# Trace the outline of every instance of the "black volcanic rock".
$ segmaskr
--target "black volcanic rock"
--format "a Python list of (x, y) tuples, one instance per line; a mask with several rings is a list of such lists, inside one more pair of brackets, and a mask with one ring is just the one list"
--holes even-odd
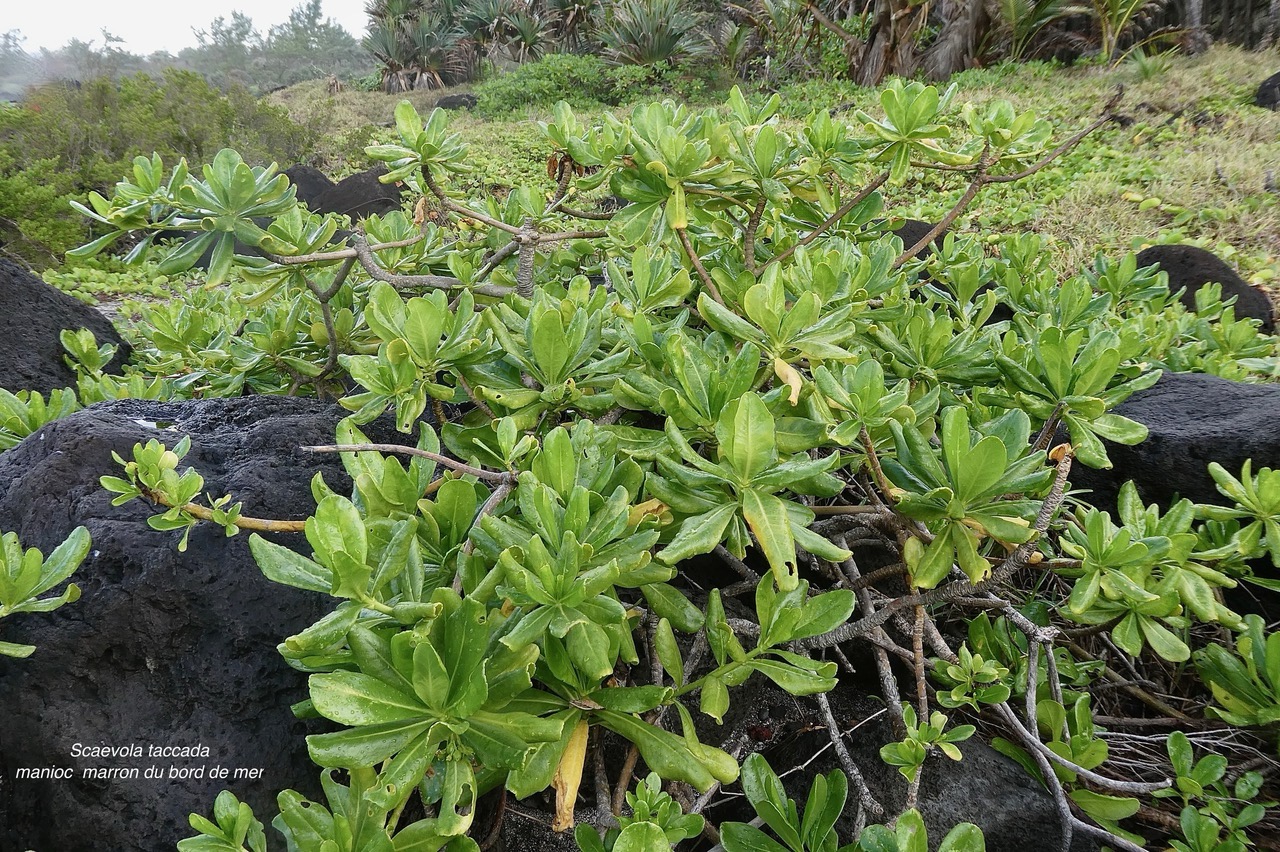
[(387, 173), (386, 167), (380, 164), (373, 168), (350, 176), (316, 196), (314, 205), (309, 205), (314, 212), (349, 215), (354, 219), (361, 219), (374, 214), (384, 215), (400, 208), (403, 189), (393, 184), (380, 183), (379, 177)]
[[(233, 494), (249, 516), (303, 519), (315, 509), (308, 482), (318, 470), (339, 492), (351, 489), (338, 457), (303, 452), (298, 445), (332, 442), (342, 409), (316, 400), (263, 397), (169, 403), (127, 400), (100, 404), (44, 427), (0, 458), (0, 527), (47, 554), (79, 524), (88, 527), (93, 539), (90, 554), (73, 579), (83, 590), (83, 598), (48, 614), (23, 613), (0, 622), (0, 640), (36, 645), (36, 652), (26, 660), (0, 659), (0, 850), (97, 852), (170, 849), (190, 832), (186, 817), (193, 811), (208, 815), (219, 790), (230, 789), (269, 823), (277, 792), (290, 787), (317, 799), (319, 771), (309, 760), (303, 736), (317, 728), (294, 717), (289, 706), (307, 697), (306, 676), (285, 665), (275, 646), (333, 609), (332, 598), (274, 584), (261, 574), (249, 552), (247, 533), (227, 538), (221, 529), (205, 523), (192, 532), (187, 553), (177, 552), (178, 533), (153, 531), (146, 522), (154, 509), (140, 500), (114, 508), (98, 477), (119, 472), (111, 453), (129, 457), (134, 444), (155, 437), (172, 446), (185, 433), (193, 442), (185, 461), (201, 472), (212, 495)], [(209, 758), (74, 758), (76, 743), (86, 746), (208, 747)], [(257, 780), (235, 779), (169, 779), (169, 768), (214, 767), (262, 769)], [(166, 775), (161, 780), (83, 778), (87, 766), (148, 768), (154, 764)], [(75, 780), (30, 780), (16, 777), (19, 768), (75, 767)], [(309, 554), (302, 534), (281, 534), (274, 540)]]
[(1073, 486), (1094, 491), (1083, 499), (1102, 508), (1114, 508), (1120, 485), (1132, 479), (1144, 501), (1168, 506), (1179, 496), (1201, 503), (1230, 504), (1217, 490), (1206, 466), (1215, 461), (1237, 477), (1244, 461), (1251, 458), (1254, 472), (1263, 467), (1280, 468), (1280, 385), (1240, 383), (1205, 374), (1165, 373), (1153, 387), (1134, 394), (1113, 411), (1148, 426), (1149, 438), (1136, 446), (1124, 446), (1104, 441), (1113, 469), (1097, 471), (1075, 464), (1070, 478)]
[(1222, 284), (1222, 299), (1236, 297), (1234, 312), (1237, 319), (1254, 318), (1262, 321), (1262, 331), (1272, 334), (1275, 330), (1274, 307), (1266, 294), (1244, 281), (1229, 265), (1207, 250), (1187, 245), (1158, 245), (1149, 247), (1138, 254), (1137, 261), (1139, 268), (1156, 264), (1168, 275), (1170, 291), (1175, 292), (1185, 289), (1180, 301), (1190, 312), (1195, 310), (1195, 294), (1205, 283), (1216, 282)]
[(1273, 110), (1280, 108), (1280, 72), (1268, 78), (1260, 84), (1255, 94), (1254, 102), (1257, 107)]
[(75, 385), (76, 375), (64, 361), (65, 352), (60, 340), (60, 331), (86, 328), (93, 332), (99, 344), (111, 343), (117, 346), (116, 354), (107, 368), (107, 372), (118, 373), (132, 351), (104, 315), (75, 298), (58, 290), (11, 261), (0, 259), (0, 310), (6, 318), (6, 333), (0, 341), (0, 386), (10, 391), (34, 390), (46, 395), (52, 390)]

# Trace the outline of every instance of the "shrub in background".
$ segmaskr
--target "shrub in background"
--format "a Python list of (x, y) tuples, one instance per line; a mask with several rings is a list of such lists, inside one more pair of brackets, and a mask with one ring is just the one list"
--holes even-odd
[(168, 70), (160, 79), (141, 74), (115, 81), (105, 77), (83, 82), (79, 87), (53, 83), (33, 90), (21, 105), (0, 109), (0, 214), (26, 239), (8, 244), (6, 249), (32, 265), (43, 266), (85, 238), (84, 219), (73, 214), (68, 202), (93, 190), (107, 191), (140, 153), (157, 151), (170, 160), (185, 157), (194, 162), (209, 160), (222, 147), (235, 146), (252, 162), (298, 162), (313, 148), (313, 135), (290, 120), (283, 109), (260, 102), (244, 89), (232, 89), (225, 96), (192, 71)]

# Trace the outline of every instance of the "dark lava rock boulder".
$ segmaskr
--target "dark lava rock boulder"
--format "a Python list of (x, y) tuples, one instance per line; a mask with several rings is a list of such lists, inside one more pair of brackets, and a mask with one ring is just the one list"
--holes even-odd
[(1266, 294), (1244, 281), (1229, 265), (1207, 250), (1187, 245), (1158, 245), (1149, 247), (1138, 254), (1137, 263), (1140, 268), (1156, 264), (1168, 275), (1170, 291), (1175, 292), (1185, 289), (1180, 301), (1190, 311), (1195, 311), (1195, 293), (1206, 283), (1217, 282), (1222, 285), (1222, 299), (1236, 297), (1234, 312), (1237, 319), (1254, 318), (1262, 321), (1262, 331), (1273, 334), (1275, 330), (1274, 307)]
[(1104, 442), (1114, 468), (1097, 472), (1076, 463), (1070, 478), (1073, 487), (1091, 489), (1093, 493), (1084, 495), (1084, 500), (1101, 508), (1114, 508), (1120, 485), (1132, 479), (1144, 501), (1168, 506), (1179, 496), (1201, 503), (1222, 504), (1228, 500), (1218, 492), (1206, 466), (1215, 461), (1237, 477), (1244, 461), (1251, 458), (1254, 472), (1263, 467), (1280, 468), (1280, 386), (1240, 383), (1205, 374), (1165, 373), (1153, 387), (1136, 393), (1114, 410), (1149, 427), (1149, 438), (1133, 447)]
[(305, 165), (294, 165), (282, 172), (296, 188), (297, 198), (309, 208), (314, 210), (317, 199), (326, 192), (334, 188), (335, 183), (321, 171), (311, 166)]
[[(925, 763), (918, 803), (934, 849), (955, 824), (970, 821), (983, 830), (988, 852), (1018, 852), (1060, 848), (1061, 829), (1053, 798), (1016, 763), (974, 738), (959, 744), (964, 759), (956, 763), (937, 753)], [(728, 748), (747, 746), (743, 756), (760, 751), (783, 780), (788, 797), (803, 804), (815, 776), (839, 768), (816, 699), (792, 697), (757, 675), (732, 698), (724, 726), (699, 725), (699, 739)], [(903, 810), (908, 786), (900, 774), (879, 757), (880, 747), (895, 740), (884, 703), (861, 695), (857, 687), (842, 682), (828, 697), (838, 725), (846, 732), (845, 743), (872, 793), (886, 813), (868, 822), (884, 822)], [(554, 803), (549, 794), (507, 806), (494, 852), (577, 852), (571, 836), (550, 831)], [(720, 797), (704, 812), (709, 822), (750, 821), (756, 816), (740, 795)], [(848, 802), (835, 827), (842, 844), (853, 840), (858, 799), (851, 782)], [(591, 806), (596, 799), (587, 773), (575, 818), (595, 825), (605, 817)], [(613, 750), (604, 763), (612, 770), (622, 763), (629, 746), (608, 734), (604, 743)], [(481, 837), (493, 823), (495, 808), (478, 807), (476, 822)], [(1072, 852), (1092, 852), (1098, 846), (1075, 832)], [(740, 793), (739, 785), (728, 785), (727, 793)]]
[(387, 173), (386, 167), (380, 164), (372, 169), (350, 176), (319, 195), (311, 207), (314, 212), (344, 214), (356, 219), (361, 219), (374, 214), (383, 215), (400, 208), (403, 189), (397, 185), (380, 183), (379, 177)]
[(473, 109), (477, 103), (477, 97), (469, 93), (460, 93), (443, 97), (438, 100), (435, 105), (438, 108), (450, 110), (458, 110), (462, 109), (469, 110)]
[(65, 363), (60, 331), (86, 328), (93, 332), (99, 344), (110, 343), (117, 346), (116, 354), (106, 370), (117, 374), (132, 352), (108, 319), (95, 309), (47, 284), (18, 265), (6, 259), (0, 259), (0, 313), (5, 317), (6, 333), (0, 341), (0, 386), (10, 391), (35, 390), (43, 394), (76, 384), (76, 375)]
[(1262, 108), (1273, 110), (1280, 108), (1280, 72), (1268, 78), (1260, 84), (1256, 92), (1254, 100), (1255, 105)]
[[(275, 645), (314, 622), (333, 607), (331, 598), (273, 584), (261, 574), (249, 552), (247, 533), (230, 538), (210, 524), (193, 530), (186, 554), (177, 552), (178, 534), (149, 529), (150, 506), (138, 501), (114, 508), (98, 477), (119, 472), (111, 452), (130, 457), (133, 445), (154, 437), (172, 445), (185, 433), (193, 440), (188, 462), (205, 476), (207, 492), (243, 500), (246, 516), (303, 519), (315, 509), (308, 482), (317, 470), (339, 491), (351, 488), (337, 457), (300, 451), (299, 445), (333, 442), (335, 423), (346, 413), (332, 405), (304, 399), (252, 397), (172, 403), (127, 400), (100, 404), (48, 425), (0, 457), (0, 530), (17, 532), (22, 543), (49, 552), (77, 525), (87, 526), (93, 538), (90, 554), (73, 578), (83, 591), (82, 599), (48, 614), (22, 614), (0, 621), (0, 640), (36, 645), (30, 659), (0, 661), (0, 850), (103, 852), (170, 849), (189, 833), (188, 813), (209, 814), (218, 791), (229, 788), (269, 823), (277, 792), (290, 787), (316, 799), (320, 772), (308, 759), (303, 735), (316, 729), (294, 717), (289, 707), (307, 696), (305, 675), (287, 667)], [(75, 778), (30, 781), (22, 770), (71, 769)], [(88, 768), (138, 770), (139, 777), (104, 779), (86, 777)], [(85, 747), (141, 748), (141, 755), (85, 756)], [(275, 541), (310, 553), (302, 534), (282, 534)], [(150, 749), (208, 749), (207, 758), (176, 750), (152, 758)], [(229, 770), (229, 776), (211, 778), (215, 766)], [(144, 776), (154, 766), (161, 778)]]
[[(901, 225), (892, 232), (902, 240), (904, 250), (908, 250), (926, 236), (937, 225), (933, 223), (912, 219), (905, 219)], [(944, 231), (937, 236), (933, 241), (934, 248), (941, 248), (946, 232)]]
[[(1061, 830), (1053, 799), (1025, 770), (975, 737), (959, 745), (964, 758), (957, 763), (935, 753), (924, 766), (918, 805), (935, 846), (956, 823), (972, 822), (984, 831), (988, 852), (1024, 852), (1029, 848), (1058, 849)], [(795, 769), (785, 780), (789, 796), (803, 802), (815, 775), (839, 768), (815, 698), (794, 699), (757, 675), (749, 696), (738, 699), (738, 712), (744, 713), (735, 726), (753, 739), (764, 739), (753, 750), (761, 751), (778, 774)], [(880, 759), (880, 747), (896, 740), (882, 700), (864, 696), (857, 683), (843, 682), (828, 696), (836, 722), (842, 730), (857, 729), (844, 741), (875, 799), (885, 808), (885, 816), (869, 822), (884, 821), (905, 808), (907, 784), (897, 770)], [(853, 838), (856, 795), (851, 788), (850, 803), (836, 826), (844, 843)], [(1071, 848), (1079, 852), (1097, 847), (1079, 837)], [(748, 811), (731, 819), (749, 820), (755, 815)], [(735, 710), (732, 703), (725, 726)], [(718, 820), (727, 816), (711, 815)]]

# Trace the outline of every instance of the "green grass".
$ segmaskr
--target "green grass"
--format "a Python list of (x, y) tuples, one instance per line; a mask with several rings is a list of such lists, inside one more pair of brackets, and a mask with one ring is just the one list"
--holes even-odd
[[(1062, 274), (1092, 262), (1095, 254), (1118, 255), (1156, 243), (1188, 242), (1210, 249), (1237, 267), (1249, 282), (1274, 288), (1280, 268), (1280, 194), (1267, 189), (1269, 170), (1280, 171), (1280, 115), (1251, 105), (1256, 86), (1280, 57), (1280, 51), (1252, 52), (1220, 46), (1199, 57), (1175, 56), (1168, 70), (1143, 81), (1137, 67), (1125, 63), (1115, 70), (1089, 64), (1066, 69), (1041, 63), (969, 71), (954, 77), (957, 104), (1007, 99), (1019, 110), (1031, 109), (1052, 121), (1060, 139), (1089, 124), (1121, 84), (1127, 89), (1117, 111), (1133, 124), (1104, 126), (1054, 164), (1023, 182), (986, 187), (956, 229), (985, 235), (1030, 229), (1046, 236)], [(963, 178), (938, 174), (886, 191), (888, 208), (900, 215), (936, 221), (965, 189)], [(878, 107), (877, 92), (846, 85), (810, 81), (782, 91), (784, 109), (797, 119), (813, 108), (850, 104), (874, 114)]]

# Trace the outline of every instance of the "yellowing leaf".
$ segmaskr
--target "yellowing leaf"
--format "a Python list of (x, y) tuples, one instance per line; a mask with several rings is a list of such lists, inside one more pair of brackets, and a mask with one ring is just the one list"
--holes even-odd
[(780, 358), (775, 358), (773, 364), (775, 375), (790, 388), (789, 401), (792, 406), (798, 404), (803, 382), (801, 374), (790, 364)]
[(644, 521), (647, 516), (652, 516), (656, 518), (662, 518), (665, 514), (669, 515), (668, 506), (654, 497), (649, 500), (630, 508), (628, 522), (630, 526), (637, 526)]
[(552, 827), (555, 832), (562, 832), (574, 827), (574, 808), (581, 780), (585, 758), (588, 735), (588, 722), (584, 719), (579, 721), (571, 735), (567, 746), (555, 771), (552, 784), (556, 792), (555, 818)]

